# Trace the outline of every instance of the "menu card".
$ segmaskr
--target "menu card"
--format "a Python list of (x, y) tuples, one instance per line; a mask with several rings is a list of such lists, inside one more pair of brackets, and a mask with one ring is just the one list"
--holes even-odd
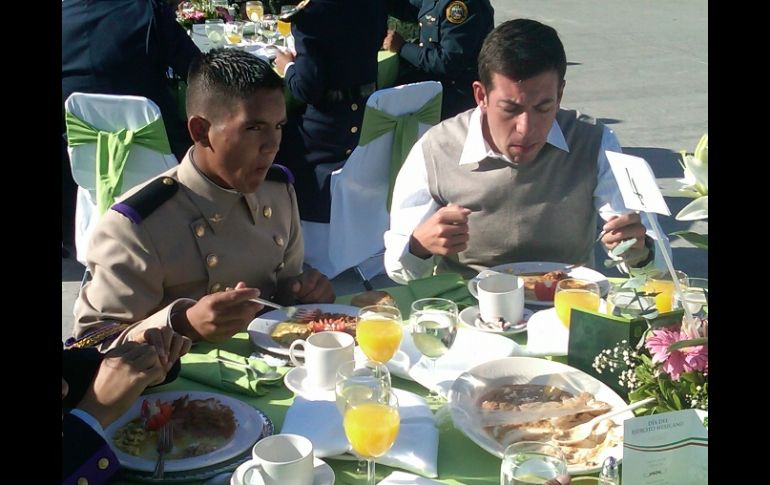
[(708, 483), (708, 432), (707, 423), (708, 415), (706, 411), (689, 409), (634, 418), (624, 421), (624, 443), (622, 473), (622, 483), (641, 485), (702, 485)]

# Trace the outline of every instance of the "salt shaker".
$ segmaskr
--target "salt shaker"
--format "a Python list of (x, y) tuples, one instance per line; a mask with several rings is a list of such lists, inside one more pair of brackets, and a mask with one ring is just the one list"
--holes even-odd
[(619, 476), (618, 465), (617, 460), (613, 457), (609, 455), (603, 462), (599, 477), (604, 480), (605, 485), (619, 485)]

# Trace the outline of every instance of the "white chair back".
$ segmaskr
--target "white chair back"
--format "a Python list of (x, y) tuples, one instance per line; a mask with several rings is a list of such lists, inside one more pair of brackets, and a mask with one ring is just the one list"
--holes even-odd
[[(65, 103), (65, 110), (85, 122), (100, 130), (113, 132), (123, 128), (138, 129), (160, 118), (160, 110), (154, 102), (146, 98), (138, 96), (76, 93), (69, 96)], [(75, 224), (75, 241), (78, 261), (85, 265), (85, 258), (92, 231), (99, 216), (96, 200), (96, 142), (68, 148), (73, 179), (78, 185)], [(172, 153), (164, 154), (134, 143), (131, 148), (124, 167), (121, 193), (177, 165), (178, 161)]]
[[(331, 278), (347, 269), (367, 262), (365, 271), (361, 265), (362, 274), (367, 279), (384, 272), (382, 257), (384, 250), (383, 234), (389, 228), (389, 213), (386, 207), (389, 189), (389, 170), (394, 134), (391, 130), (365, 145), (356, 147), (342, 168), (332, 173), (330, 186), (331, 194), (331, 209), (329, 225), (302, 221), (305, 244), (305, 261)], [(367, 106), (394, 116), (401, 116), (417, 112), (442, 90), (441, 84), (434, 80), (377, 90), (367, 101)], [(430, 124), (418, 123), (418, 139), (429, 128)], [(367, 261), (374, 258), (380, 261)]]

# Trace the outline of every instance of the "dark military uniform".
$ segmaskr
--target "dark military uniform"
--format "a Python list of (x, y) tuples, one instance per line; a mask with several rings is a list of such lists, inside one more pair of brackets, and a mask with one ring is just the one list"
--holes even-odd
[(64, 0), (62, 4), (62, 100), (74, 92), (145, 96), (155, 102), (161, 111), (172, 151), (180, 160), (192, 143), (186, 127), (186, 120), (180, 115), (177, 100), (172, 94), (166, 72), (170, 66), (177, 75), (186, 80), (190, 63), (200, 52), (185, 31), (178, 23), (174, 14), (165, 0)]
[(402, 60), (399, 76), (399, 83), (433, 80), (441, 81), (443, 87), (442, 110), (442, 119), (446, 119), (477, 105), (473, 97), (472, 82), (478, 79), (478, 57), (483, 41), (494, 26), (494, 11), (489, 0), (389, 0), (390, 14), (403, 20), (418, 20), (420, 28), (419, 43), (405, 43), (399, 54)]
[(242, 281), (249, 287), (260, 289), (262, 297), (269, 298), (276, 294), (276, 289), (301, 273), (304, 251), (295, 194), (288, 173), (274, 165), (255, 194), (243, 194), (217, 186), (197, 170), (189, 159), (191, 151), (180, 164), (153, 180), (130, 191), (100, 218), (93, 234), (86, 262), (94, 278), (82, 288), (74, 307), (75, 319), (74, 337), (83, 343), (100, 346), (103, 350), (123, 342), (129, 329), (167, 326), (172, 311), (180, 310), (206, 294), (222, 291)]
[(329, 179), (331, 171), (339, 168), (357, 145), (366, 101), (369, 95), (376, 90), (377, 70), (377, 55), (385, 35), (387, 26), (384, 0), (312, 0), (306, 7), (291, 18), (296, 53), (295, 64), (287, 69), (285, 78), (288, 89), (293, 97), (308, 105), (299, 111), (290, 113), (276, 161), (290, 168), (296, 177), (295, 187), (302, 219), (317, 222), (328, 222), (330, 209)]

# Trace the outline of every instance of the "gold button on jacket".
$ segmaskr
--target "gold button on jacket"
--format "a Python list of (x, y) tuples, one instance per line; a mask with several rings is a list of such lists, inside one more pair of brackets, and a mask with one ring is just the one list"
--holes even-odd
[(104, 470), (108, 468), (109, 464), (109, 460), (106, 458), (102, 458), (98, 460), (97, 465), (99, 469)]
[[(108, 210), (97, 223), (87, 259), (93, 277), (91, 282), (82, 289), (74, 308), (75, 318), (74, 334), (77, 338), (87, 331), (109, 326), (113, 322), (138, 323), (136, 329), (165, 326), (171, 311), (188, 302), (192, 303), (209, 293), (242, 281), (249, 287), (258, 288), (265, 299), (274, 296), (277, 288), (302, 272), (303, 245), (295, 192), (291, 185), (276, 181), (264, 181), (255, 193), (246, 195), (219, 188), (199, 173), (190, 162), (188, 154), (179, 165), (162, 174), (178, 182), (181, 187), (169, 198), (136, 223), (114, 210)], [(125, 332), (100, 349), (117, 346), (127, 339)], [(129, 191), (121, 200), (125, 200), (143, 189), (144, 185)], [(202, 227), (205, 237), (199, 236)]]

